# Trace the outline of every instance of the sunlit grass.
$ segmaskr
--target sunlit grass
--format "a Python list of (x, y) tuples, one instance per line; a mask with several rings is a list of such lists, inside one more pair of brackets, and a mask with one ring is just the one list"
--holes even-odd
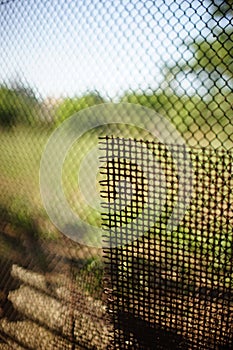
[[(33, 219), (35, 220), (41, 228), (41, 234), (48, 237), (56, 237), (56, 229), (50, 221), (46, 213), (40, 196), (39, 175), (41, 157), (47, 141), (53, 130), (19, 126), (11, 130), (5, 131), (1, 130), (0, 139), (0, 200), (1, 208), (9, 212), (15, 223), (20, 222), (21, 227), (30, 226)], [(100, 176), (98, 168), (98, 150), (95, 148), (97, 144), (99, 132), (92, 132), (83, 135), (79, 141), (74, 143), (68, 153), (63, 165), (62, 182), (63, 180), (63, 188), (67, 201), (74, 212), (84, 221), (92, 225), (101, 227), (101, 216), (100, 199), (98, 194), (100, 190), (98, 182)], [(217, 257), (219, 252), (218, 262), (212, 261), (210, 266), (216, 269), (221, 268), (228, 268), (225, 263), (227, 264), (232, 255), (232, 234), (229, 232), (222, 232), (218, 231), (213, 235), (206, 235), (204, 231), (196, 227), (191, 228), (192, 232), (184, 226), (180, 226), (179, 231), (175, 231), (172, 235), (166, 237), (167, 242), (172, 241), (173, 244), (182, 245), (191, 251), (201, 250), (206, 256), (210, 256), (214, 248)], [(213, 233), (217, 226), (216, 218), (209, 216), (213, 223)], [(138, 134), (138, 130), (130, 130), (131, 134), (135, 132), (135, 138)], [(124, 135), (124, 128), (122, 125), (122, 131), (119, 127), (119, 133)], [(221, 190), (226, 191), (225, 186), (221, 186)], [(83, 185), (80, 188), (79, 178)], [(138, 215), (144, 209), (139, 209)], [(228, 162), (222, 166), (229, 166)], [(159, 234), (160, 227), (155, 234)], [(80, 176), (80, 167), (83, 173)], [(93, 183), (93, 178), (96, 185), (96, 189)], [(204, 163), (200, 165), (204, 167)], [(221, 178), (221, 171), (219, 175)], [(161, 225), (166, 224), (162, 222)]]
[[(0, 137), (0, 200), (1, 206), (10, 216), (9, 220), (20, 227), (30, 226), (33, 220), (41, 224), (41, 232), (45, 231), (44, 236), (51, 237), (51, 226), (46, 228), (48, 221), (43, 205), (40, 194), (39, 179), (40, 159), (46, 143), (52, 130), (47, 129), (22, 126), (18, 126), (10, 130), (1, 130)], [(1, 211), (2, 220), (4, 220), (3, 210)]]

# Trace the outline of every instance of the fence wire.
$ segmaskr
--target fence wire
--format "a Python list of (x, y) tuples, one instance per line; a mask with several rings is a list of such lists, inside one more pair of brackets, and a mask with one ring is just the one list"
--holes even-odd
[[(233, 289), (232, 284), (233, 271), (232, 256), (232, 202), (233, 196), (232, 187), (232, 153), (207, 149), (192, 149), (188, 151), (192, 164), (193, 177), (191, 201), (187, 210), (180, 216), (178, 224), (169, 229), (168, 222), (177, 205), (179, 214), (183, 211), (184, 200), (178, 200), (177, 190), (181, 185), (178, 170), (171, 158), (171, 152), (180, 160), (184, 155), (184, 146), (172, 146), (151, 142), (121, 138), (108, 137), (100, 141), (101, 148), (105, 154), (101, 159), (104, 164), (102, 168), (103, 179), (102, 186), (103, 208), (105, 212), (103, 219), (105, 230), (105, 261), (109, 278), (107, 285), (109, 296), (109, 307), (114, 323), (114, 348), (125, 349), (220, 349), (224, 344), (229, 350), (232, 346)], [(148, 189), (152, 171), (159, 186), (153, 185), (153, 189)], [(183, 170), (186, 184), (190, 178), (190, 168), (184, 166)], [(165, 192), (161, 184), (162, 171), (166, 174)], [(153, 156), (149, 162), (148, 148)], [(151, 207), (148, 216), (146, 207)], [(142, 224), (138, 224), (141, 216)]]
[[(194, 179), (203, 186), (194, 199), (182, 232), (175, 232), (174, 241), (162, 235), (159, 244), (168, 261), (167, 268), (172, 264), (168, 251), (168, 242), (186, 270), (185, 252), (195, 254), (190, 263), (191, 275), (182, 274), (181, 282), (176, 282), (174, 305), (167, 304), (163, 301), (168, 291), (157, 300), (152, 292), (153, 306), (145, 306), (144, 317), (139, 305), (137, 317), (148, 324), (149, 339), (153, 327), (159, 323), (166, 329), (174, 330), (174, 322), (183, 322), (177, 332), (188, 341), (193, 333), (193, 342), (197, 341), (194, 330), (189, 324), (188, 302), (191, 297), (190, 309), (195, 309), (189, 288), (198, 288), (198, 274), (204, 273), (203, 292), (209, 298), (197, 302), (197, 320), (202, 319), (196, 334), (207, 332), (211, 344), (230, 343), (230, 329), (231, 302), (223, 297), (227, 292), (231, 265), (230, 258), (232, 222), (227, 220), (232, 199), (226, 176), (230, 174), (231, 153), (233, 142), (232, 110), (233, 62), (232, 0), (176, 0), (118, 0), (114, 1), (38, 0), (0, 0), (0, 253), (0, 348), (29, 349), (104, 349), (108, 347), (112, 332), (116, 332), (115, 347), (123, 338), (122, 347), (138, 346), (142, 340), (126, 334), (108, 319), (103, 292), (104, 263), (102, 257), (102, 249), (73, 242), (55, 227), (46, 213), (40, 192), (40, 163), (46, 144), (53, 132), (71, 116), (88, 108), (110, 102), (118, 104), (125, 102), (146, 107), (160, 114), (178, 131), (190, 151), (190, 156), (198, 175)], [(67, 154), (62, 171), (63, 190), (70, 208), (85, 222), (94, 227), (101, 228), (101, 211), (92, 192), (94, 187), (90, 184), (97, 157), (91, 150), (96, 146), (100, 135), (130, 136), (132, 130), (125, 123), (126, 117), (122, 117), (122, 125), (117, 124), (110, 132), (103, 128), (85, 133)], [(118, 220), (135, 219), (142, 211), (147, 198), (145, 189), (148, 185), (138, 164), (128, 164), (130, 177), (138, 181), (137, 194), (133, 201), (134, 210), (123, 214)], [(164, 162), (166, 185), (170, 180), (171, 193), (167, 203), (165, 188), (160, 188), (163, 205), (165, 200), (167, 213), (163, 212), (162, 231), (176, 197), (172, 190), (178, 189), (178, 179), (173, 177), (173, 170)], [(125, 267), (124, 254), (130, 254), (122, 248), (114, 257), (116, 265), (112, 278), (119, 279), (119, 310), (131, 316), (122, 306), (124, 295), (123, 271)], [(209, 301), (215, 280), (215, 271), (221, 282), (216, 282), (221, 296), (215, 304)], [(185, 227), (195, 231), (192, 249), (188, 244)], [(146, 263), (139, 262), (137, 278), (147, 272)], [(80, 167), (84, 168), (81, 189), (76, 185)], [(143, 130), (135, 128), (132, 136), (145, 140)], [(217, 324), (215, 332), (210, 331), (212, 309)], [(179, 235), (186, 248), (178, 254), (178, 240)], [(149, 291), (143, 287), (144, 304), (149, 303)], [(176, 309), (174, 316), (162, 317), (164, 310), (170, 315), (172, 306)], [(179, 292), (180, 283), (185, 292), (183, 305)], [(56, 144), (58, 155), (61, 151), (64, 139)], [(210, 268), (211, 282), (207, 282), (207, 264)], [(150, 314), (157, 311), (161, 302), (160, 317)], [(56, 172), (48, 163), (48, 175)], [(226, 247), (222, 246), (222, 236), (226, 233)], [(160, 257), (158, 246), (153, 253), (155, 258)], [(219, 187), (206, 189), (212, 181)], [(215, 317), (219, 305), (222, 319)], [(217, 238), (207, 236), (212, 228)], [(219, 260), (228, 269), (218, 269)], [(147, 266), (156, 276), (155, 265)], [(129, 258), (129, 285), (132, 266)], [(206, 272), (197, 272), (199, 263)], [(136, 247), (131, 259), (136, 259), (137, 251)], [(110, 221), (114, 222), (119, 218), (110, 216)], [(199, 157), (203, 174), (198, 168)], [(54, 195), (53, 202), (59, 201), (59, 197)], [(118, 266), (118, 259), (122, 259), (122, 267)], [(197, 151), (198, 146), (207, 149)], [(178, 317), (179, 307), (183, 310)], [(162, 146), (161, 152), (168, 152)], [(106, 190), (112, 196), (110, 187)], [(205, 200), (205, 206), (198, 204)], [(170, 152), (167, 157), (172, 162)], [(142, 121), (138, 118), (139, 128)]]

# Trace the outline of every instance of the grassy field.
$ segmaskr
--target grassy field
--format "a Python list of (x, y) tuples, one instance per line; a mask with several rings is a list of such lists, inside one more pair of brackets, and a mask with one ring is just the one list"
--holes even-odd
[[(1, 221), (12, 221), (16, 226), (25, 227), (30, 226), (35, 221), (42, 237), (54, 239), (58, 236), (58, 232), (47, 216), (40, 196), (39, 175), (41, 157), (52, 130), (19, 126), (9, 131), (1, 130), (0, 143), (0, 207)], [(94, 188), (92, 183), (98, 174), (98, 151), (92, 147), (98, 143), (98, 133), (84, 134), (79, 142), (75, 142), (69, 152), (64, 162), (62, 178), (64, 192), (71, 208), (86, 222), (100, 227), (101, 222), (98, 193), (99, 189)], [(221, 216), (215, 209), (215, 201), (208, 204), (210, 211), (207, 215), (208, 223), (200, 221), (194, 204), (191, 211), (186, 214), (190, 216), (192, 230), (200, 235), (190, 235), (185, 226), (180, 228), (178, 232), (174, 232), (172, 236), (165, 238), (169, 241), (186, 246), (190, 251), (195, 250), (200, 246), (203, 253), (208, 255), (214, 249), (219, 256), (219, 262), (213, 261), (217, 272), (220, 263), (222, 270), (226, 259), (230, 267), (233, 253), (232, 246), (232, 232), (225, 232), (225, 227), (232, 227), (227, 224), (227, 219), (225, 214)], [(210, 190), (219, 192), (219, 202), (228, 195), (232, 197), (232, 192), (229, 188), (226, 193), (227, 186), (223, 185), (228, 181), (228, 173), (222, 173), (219, 167), (219, 179), (223, 176), (221, 185), (218, 179), (217, 184), (212, 183)], [(209, 225), (214, 234), (210, 235), (205, 229)], [(82, 184), (81, 189), (78, 185), (78, 176), (81, 176)], [(206, 184), (208, 184), (208, 166), (206, 172)], [(217, 218), (213, 217), (212, 212), (219, 214)], [(207, 198), (209, 189), (205, 189)], [(198, 198), (195, 202), (198, 206)], [(195, 223), (193, 219), (196, 214)], [(220, 186), (216, 191), (219, 182)], [(81, 173), (77, 171), (81, 168)], [(204, 170), (205, 163), (202, 166)]]
[[(0, 143), (0, 208), (6, 211), (12, 215), (18, 220), (19, 224), (34, 219), (40, 223), (44, 235), (49, 237), (57, 234), (52, 224), (50, 225), (44, 208), (40, 194), (39, 178), (40, 164), (41, 157), (46, 144), (51, 134), (51, 130), (39, 128), (31, 128), (21, 126), (7, 131), (1, 130)], [(63, 189), (67, 199), (73, 210), (77, 211), (79, 216), (93, 224), (100, 224), (100, 214), (85, 201), (85, 194), (83, 195), (78, 187), (78, 169), (83, 159), (83, 155), (90, 150), (93, 145), (93, 141), (97, 142), (99, 136), (91, 137), (85, 134), (80, 143), (74, 144), (65, 160), (62, 175)], [(89, 189), (89, 177), (87, 173), (87, 177), (81, 177), (84, 182), (83, 187)], [(94, 156), (90, 154), (89, 158)], [(90, 192), (87, 191), (87, 197)]]
[[(41, 228), (41, 233), (46, 237), (56, 237), (57, 231), (49, 219), (44, 208), (40, 194), (39, 177), (41, 157), (45, 148), (47, 142), (53, 130), (48, 128), (30, 127), (20, 125), (9, 130), (0, 129), (0, 204), (1, 216), (3, 217), (4, 212), (14, 217), (14, 221), (20, 225), (27, 225), (34, 219)], [(98, 168), (98, 159), (99, 155), (96, 147), (98, 142), (98, 132), (91, 132), (83, 135), (78, 142), (75, 142), (68, 152), (63, 165), (62, 174), (62, 185), (66, 198), (71, 209), (84, 221), (92, 225), (100, 227), (101, 223), (99, 188), (98, 181), (99, 177)], [(119, 127), (118, 133), (125, 133)]]
[[(77, 262), (79, 268), (77, 272), (77, 282), (93, 294), (97, 294), (97, 289), (100, 289), (102, 265), (99, 260), (100, 251), (94, 248), (77, 245), (63, 236), (50, 220), (44, 208), (40, 193), (39, 175), (41, 158), (46, 144), (52, 132), (51, 129), (18, 126), (12, 130), (0, 130), (0, 256), (8, 261), (13, 261), (23, 266), (28, 262), (35, 265), (35, 269), (48, 272), (51, 268), (55, 268), (49, 253), (56, 254), (58, 260), (63, 258)], [(83, 152), (88, 150), (93, 144), (93, 135), (91, 139), (86, 135), (79, 145), (74, 145), (65, 161), (63, 175), (63, 189), (72, 208), (81, 217), (89, 223), (100, 224), (100, 213), (86, 204), (79, 193), (78, 188), (78, 175), (77, 168), (82, 162)], [(88, 187), (89, 179), (86, 175), (84, 186)]]
[(43, 212), (39, 188), (39, 168), (41, 155), (46, 142), (49, 136), (49, 132), (47, 130), (22, 127), (18, 127), (9, 131), (1, 130), (0, 143), (0, 187), (1, 185), (0, 200), (1, 206), (5, 208), (14, 214), (17, 214), (19, 218), (23, 216), (27, 217), (36, 215)]

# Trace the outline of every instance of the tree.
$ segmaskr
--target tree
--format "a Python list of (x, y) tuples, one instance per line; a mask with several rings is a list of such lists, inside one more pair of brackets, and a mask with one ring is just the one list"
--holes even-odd
[(39, 104), (34, 94), (32, 89), (23, 86), (19, 84), (11, 84), (10, 86), (2, 85), (0, 87), (0, 125), (5, 128), (9, 128), (18, 123), (31, 124), (35, 121), (36, 117), (36, 113), (38, 112), (38, 108)]
[(152, 108), (157, 112), (169, 118), (180, 132), (182, 133), (186, 132), (193, 123), (193, 120), (197, 119), (200, 113), (200, 109), (204, 109), (205, 105), (199, 96), (178, 95), (174, 93), (170, 93), (166, 91), (160, 92), (154, 92), (149, 94), (145, 93), (137, 94), (139, 93), (127, 93), (121, 98), (121, 102), (126, 102), (130, 103), (139, 104), (148, 108)]
[(97, 93), (88, 93), (88, 94), (81, 96), (83, 97), (68, 98), (64, 99), (61, 103), (56, 110), (55, 115), (56, 123), (59, 124), (74, 114), (80, 111), (85, 108), (91, 107), (105, 102), (105, 100)]
[[(191, 59), (187, 59), (182, 61), (165, 67), (166, 75), (166, 81), (172, 93), (182, 79), (191, 74), (193, 78), (192, 85), (196, 92), (195, 96), (199, 96), (200, 102), (194, 105), (192, 112), (188, 114), (193, 118), (193, 123), (190, 129), (194, 138), (199, 142), (205, 140), (208, 144), (212, 143), (226, 147), (232, 147), (232, 121), (233, 115), (232, 111), (233, 97), (233, 22), (233, 0), (205, 0), (202, 4), (206, 9), (206, 13), (210, 17), (206, 20), (205, 27), (205, 31), (202, 32), (194, 39), (184, 43), (185, 47), (191, 53)], [(210, 30), (208, 36), (206, 29)], [(196, 117), (193, 117), (195, 111)]]
[(181, 72), (185, 74), (191, 73), (197, 76), (199, 80), (201, 80), (203, 85), (205, 85), (209, 93), (213, 96), (220, 93), (225, 95), (232, 91), (233, 83), (233, 27), (232, 23), (233, 19), (233, 0), (207, 0), (203, 4), (211, 15), (212, 17), (212, 21), (208, 21), (206, 25), (212, 33), (205, 38), (200, 35), (195, 39), (185, 44), (192, 54), (192, 58), (184, 63), (180, 65), (176, 63), (175, 65), (166, 67), (167, 71), (167, 79), (171, 82), (172, 79), (177, 79), (177, 77)]

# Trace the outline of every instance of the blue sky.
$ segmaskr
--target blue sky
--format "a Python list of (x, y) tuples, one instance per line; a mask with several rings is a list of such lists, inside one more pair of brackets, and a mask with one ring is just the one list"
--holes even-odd
[[(105, 97), (116, 98), (128, 90), (134, 90), (159, 89), (163, 80), (162, 70), (165, 64), (177, 62), (182, 63), (183, 58), (190, 58), (190, 53), (182, 44), (201, 34), (206, 37), (210, 32), (203, 21), (211, 17), (205, 12), (201, 1), (187, 1), (157, 0), (153, 1), (93, 0), (53, 0), (49, 1), (19, 0), (10, 0), (10, 2), (0, 6), (0, 82), (7, 82), (18, 79), (34, 88), (40, 96), (45, 97), (49, 96), (56, 97), (68, 95), (79, 95), (88, 91), (98, 90)], [(192, 92), (192, 81), (187, 78), (181, 85), (188, 91)]]

